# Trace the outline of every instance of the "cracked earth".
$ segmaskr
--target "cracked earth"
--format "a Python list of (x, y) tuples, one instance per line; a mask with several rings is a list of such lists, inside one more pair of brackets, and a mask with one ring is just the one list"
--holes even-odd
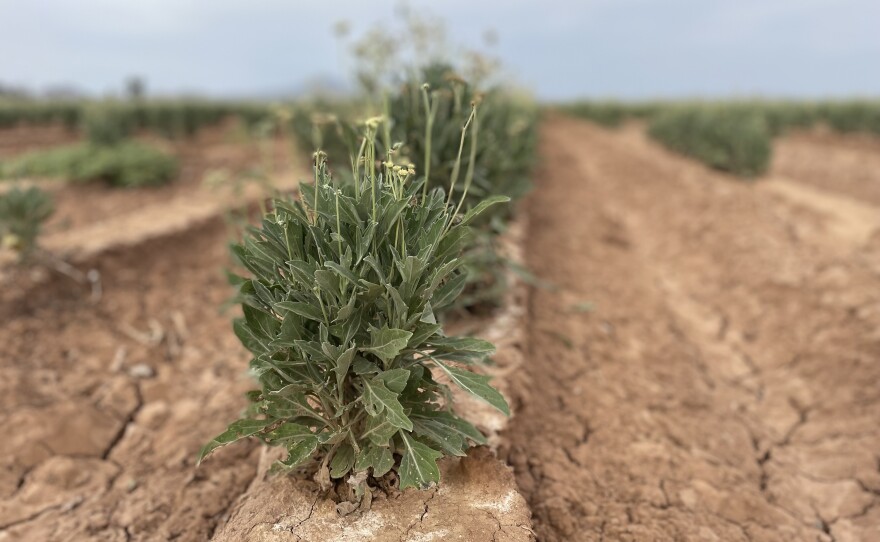
[(239, 398), (248, 386), (242, 369), (248, 360), (227, 330), (230, 316), (218, 310), (229, 294), (220, 268), (227, 261), (223, 221), (216, 219), (182, 234), (104, 254), (96, 264), (103, 279), (103, 298), (92, 304), (88, 290), (70, 280), (55, 280), (24, 291), (5, 291), (0, 310), (2, 329), (0, 380), (0, 423), (4, 436), (0, 443), (0, 540), (113, 540), (205, 540), (210, 536), (219, 518), (256, 475), (255, 448), (246, 444), (195, 470), (194, 453), (202, 443), (239, 412)]
[[(85, 287), (65, 279), (24, 281), (0, 292), (0, 541), (308, 540), (302, 526), (313, 526), (318, 540), (477, 540), (529, 540), (529, 508), (539, 541), (658, 540), (781, 541), (880, 541), (880, 194), (874, 185), (880, 148), (876, 141), (817, 133), (792, 135), (779, 141), (771, 173), (752, 184), (743, 183), (660, 149), (634, 127), (610, 132), (579, 121), (553, 118), (544, 123), (536, 189), (524, 205), (529, 224), (524, 245), (530, 270), (552, 288), (534, 287), (527, 300), (527, 337), (514, 339), (521, 361), (502, 366), (505, 389), (516, 415), (493, 441), (513, 472), (478, 449), (467, 460), (443, 462), (444, 486), (374, 502), (374, 515), (338, 519), (333, 503), (319, 498), (310, 483), (263, 477), (260, 451), (250, 443), (229, 447), (195, 470), (195, 451), (242, 408), (247, 357), (230, 331), (229, 314), (218, 310), (230, 293), (219, 268), (227, 263), (227, 229), (218, 218), (176, 234), (105, 252), (85, 263), (101, 272), (103, 296), (95, 303)], [(519, 488), (507, 501), (498, 486)]]
[[(517, 414), (502, 436), (520, 488), (531, 505), (539, 541), (585, 540), (880, 541), (880, 211), (874, 192), (856, 187), (868, 162), (846, 161), (855, 152), (871, 152), (855, 145), (815, 147), (816, 136), (788, 137), (769, 177), (750, 185), (711, 171), (660, 149), (635, 128), (609, 132), (582, 122), (555, 118), (542, 127), (542, 167), (527, 205), (530, 225), (526, 248), (529, 266), (539, 278), (555, 284), (558, 290), (535, 289), (531, 299), (528, 361), (510, 384)], [(807, 183), (796, 182), (801, 162), (793, 157), (811, 155), (816, 163), (825, 151), (839, 166), (834, 175), (813, 174)], [(593, 311), (575, 310), (591, 302)]]

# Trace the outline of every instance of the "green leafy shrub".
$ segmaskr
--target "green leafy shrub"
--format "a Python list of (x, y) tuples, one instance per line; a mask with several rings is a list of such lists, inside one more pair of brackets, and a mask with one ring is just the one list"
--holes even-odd
[[(480, 96), (445, 63), (431, 63), (412, 75), (388, 98), (386, 108), (389, 122), (380, 135), (379, 155), (384, 156), (395, 143), (406, 142), (397, 151), (428, 177), (424, 191), (436, 186), (449, 186), (451, 179), (458, 177), (459, 182), (452, 184), (455, 197), (465, 196), (462, 209), (470, 209), (487, 196), (502, 195), (515, 199), (526, 193), (530, 186), (529, 177), (536, 156), (538, 111), (531, 99), (497, 88)], [(466, 291), (452, 308), (472, 310), (496, 304), (505, 288), (505, 261), (496, 251), (496, 236), (505, 229), (510, 210), (507, 206), (492, 209), (483, 214), (463, 255), (464, 267), (468, 270)], [(311, 111), (299, 109), (293, 116), (292, 129), (300, 142), (310, 142), (309, 149), (320, 148), (338, 156), (356, 152), (358, 143), (350, 123), (344, 119), (352, 116), (350, 103), (315, 103)], [(474, 137), (463, 146), (461, 126), (472, 123)], [(332, 164), (337, 171), (343, 171), (351, 165), (342, 161)], [(479, 115), (474, 114), (473, 105), (478, 103)]]
[(756, 101), (737, 105), (748, 112), (757, 112), (763, 116), (770, 132), (774, 137), (781, 135), (792, 129), (808, 128), (815, 125), (819, 121), (818, 110), (811, 102), (796, 102), (776, 101), (772, 102)]
[[(413, 75), (388, 98), (387, 114), (390, 122), (378, 143), (380, 156), (384, 156), (389, 147), (399, 142), (405, 142), (400, 151), (417, 169), (428, 176), (427, 188), (447, 185), (458, 163), (460, 173), (470, 172), (472, 180), (463, 208), (468, 209), (490, 195), (504, 195), (515, 199), (526, 193), (530, 185), (529, 176), (536, 156), (538, 111), (531, 99), (514, 95), (498, 87), (479, 95), (472, 86), (457, 75), (451, 65), (444, 63), (430, 63)], [(298, 110), (293, 117), (292, 130), (301, 142), (307, 142), (307, 149), (314, 150), (320, 148), (331, 155), (342, 156), (355, 152), (351, 126), (352, 106), (346, 103), (316, 102), (307, 110)], [(469, 147), (459, 156), (461, 129), (469, 120), (474, 102), (479, 102), (478, 128), (472, 154)], [(509, 213), (509, 208), (505, 207), (490, 211), (483, 219), (487, 223), (492, 216)], [(464, 193), (463, 183), (455, 186), (456, 197)], [(348, 163), (333, 163), (339, 169), (347, 168)]]
[(612, 128), (620, 126), (624, 121), (635, 119), (644, 119), (650, 117), (655, 111), (657, 105), (648, 102), (642, 103), (630, 103), (615, 101), (582, 101), (561, 106), (560, 109), (567, 114), (587, 119), (605, 127)]
[(113, 186), (126, 187), (153, 186), (164, 184), (173, 178), (177, 170), (177, 162), (173, 157), (142, 143), (131, 141), (126, 141), (115, 145), (76, 144), (27, 154), (0, 165), (0, 178), (37, 177), (60, 177), (73, 182), (104, 181)]
[(216, 124), (227, 118), (236, 116), (242, 119), (247, 125), (251, 125), (266, 117), (269, 108), (265, 105), (256, 103), (218, 102), (204, 100), (114, 101), (91, 101), (69, 102), (14, 100), (0, 101), (0, 128), (12, 127), (20, 124), (41, 125), (60, 123), (72, 130), (81, 128), (91, 141), (111, 143), (105, 139), (108, 134), (105, 129), (110, 128), (110, 139), (118, 138), (120, 130), (124, 135), (136, 130), (148, 130), (170, 138), (181, 138), (193, 136), (201, 128)]
[(722, 106), (701, 106), (676, 107), (656, 116), (651, 122), (649, 128), (650, 136), (671, 149), (699, 160), (713, 168), (746, 177), (759, 175), (767, 169), (771, 154), (771, 135), (764, 118), (760, 114)]
[[(253, 278), (238, 278), (243, 317), (235, 322), (235, 333), (253, 355), (250, 366), (261, 387), (248, 395), (251, 404), (246, 418), (233, 423), (200, 451), (200, 460), (217, 448), (251, 435), (288, 451), (282, 467), (294, 468), (316, 455), (322, 460), (319, 472), (337, 480), (352, 472), (357, 480), (365, 480), (368, 472), (377, 478), (395, 469), (402, 487), (425, 487), (440, 480), (436, 460), (443, 455), (462, 455), (471, 444), (486, 442), (480, 432), (453, 412), (449, 387), (435, 378), (432, 370), (442, 373), (450, 381), (508, 414), (503, 397), (487, 383), (489, 379), (462, 367), (481, 363), (493, 350), (491, 343), (471, 338), (446, 336), (434, 313), (454, 302), (466, 283), (459, 257), (470, 234), (469, 224), (490, 205), (507, 200), (499, 196), (482, 202), (462, 216), (456, 216), (453, 203), (439, 186), (422, 198), (422, 178), (416, 181), (413, 168), (385, 164), (382, 172), (376, 171), (375, 123), (368, 123), (366, 142), (354, 163), (354, 182), (338, 183), (331, 176), (321, 153), (316, 153), (315, 185), (301, 185), (301, 200), (275, 200), (273, 211), (232, 250)], [(362, 496), (366, 482), (357, 483), (356, 494)]]
[[(529, 174), (534, 160), (537, 137), (537, 111), (530, 101), (517, 98), (497, 87), (479, 95), (472, 86), (457, 75), (450, 64), (432, 63), (423, 68), (418, 76), (410, 78), (390, 100), (391, 142), (406, 142), (402, 152), (428, 175), (428, 187), (443, 185), (454, 175), (457, 161), (461, 127), (469, 120), (472, 103), (478, 103), (480, 114), (475, 120), (475, 140), (462, 156), (460, 167), (474, 176), (464, 207), (468, 209), (489, 195), (504, 195), (515, 199), (523, 195), (530, 186)], [(489, 214), (508, 212), (508, 207), (503, 207)], [(456, 197), (464, 190), (463, 186), (456, 186)]]
[(74, 102), (38, 102), (13, 100), (11, 101), (0, 101), (0, 128), (10, 128), (20, 124), (41, 125), (60, 123), (70, 130), (74, 130), (80, 124), (82, 105)]
[(54, 207), (50, 196), (36, 187), (31, 187), (25, 190), (15, 187), (0, 195), (0, 238), (3, 246), (12, 248), (20, 253), (22, 259), (28, 256), (37, 245), (37, 240), (44, 223), (53, 213)]
[(880, 135), (880, 101), (865, 101), (831, 102), (823, 103), (818, 106), (818, 117), (836, 131), (845, 133), (856, 132), (866, 132)]
[(122, 142), (130, 136), (134, 128), (134, 120), (123, 109), (106, 105), (87, 108), (83, 118), (83, 132), (90, 143), (97, 145), (115, 145)]

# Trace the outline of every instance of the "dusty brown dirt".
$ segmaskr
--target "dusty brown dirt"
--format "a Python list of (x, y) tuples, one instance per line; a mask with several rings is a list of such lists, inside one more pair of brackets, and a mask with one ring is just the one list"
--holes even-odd
[(72, 143), (81, 138), (75, 130), (70, 130), (59, 124), (53, 125), (21, 125), (0, 129), (0, 159), (7, 158), (27, 152), (46, 149), (55, 146)]
[(102, 272), (104, 292), (99, 303), (90, 303), (88, 290), (70, 281), (56, 280), (0, 303), (0, 401), (0, 424), (4, 437), (0, 445), (0, 540), (204, 540), (210, 535), (219, 517), (255, 475), (255, 462), (246, 459), (255, 449), (246, 445), (237, 447), (196, 470), (193, 463), (198, 448), (238, 412), (247, 383), (243, 373), (248, 358), (229, 329), (229, 316), (217, 310), (230, 293), (220, 269), (227, 262), (226, 228), (219, 218), (180, 235), (105, 254), (93, 264)]
[[(533, 289), (528, 309), (531, 327), (524, 341), (528, 351), (521, 369), (503, 372), (516, 416), (502, 436), (501, 453), (514, 466), (519, 487), (530, 502), (540, 540), (833, 540), (837, 542), (880, 540), (880, 233), (871, 215), (880, 203), (820, 175), (803, 181), (794, 171), (773, 171), (770, 178), (747, 185), (664, 151), (631, 129), (611, 133), (581, 122), (554, 118), (543, 127), (542, 167), (526, 209), (531, 222), (526, 240), (529, 263), (536, 274), (560, 289)], [(87, 288), (62, 278), (8, 282), (0, 292), (0, 540), (204, 540), (219, 533), (231, 511), (248, 511), (248, 487), (259, 489), (257, 447), (245, 444), (223, 449), (196, 471), (192, 463), (199, 446), (238, 413), (249, 384), (243, 372), (247, 358), (218, 308), (230, 293), (219, 268), (226, 263), (227, 230), (220, 218), (204, 217), (183, 231), (89, 257), (80, 265), (100, 270), (104, 296), (94, 304)], [(498, 532), (497, 540), (528, 534), (517, 522)], [(427, 523), (411, 538), (426, 541), (443, 525)], [(495, 529), (490, 512), (480, 519), (462, 519), (461, 529), (479, 523)], [(870, 141), (838, 146), (869, 157)], [(838, 152), (833, 140), (810, 153)]]
[[(838, 203), (853, 195), (828, 183), (804, 198), (718, 174), (664, 151), (633, 130), (610, 132), (583, 122), (554, 118), (543, 125), (541, 150), (542, 164), (527, 206), (531, 226), (526, 243), (528, 262), (538, 277), (556, 284), (559, 291), (533, 290), (527, 361), (513, 378), (512, 393), (517, 414), (503, 437), (520, 487), (532, 507), (535, 529), (541, 541), (583, 540), (866, 541), (880, 538), (880, 235), (850, 235), (851, 229), (834, 225), (847, 219)], [(595, 304), (592, 313), (574, 309), (583, 302)]]
[(774, 143), (774, 153), (770, 171), (771, 176), (795, 179), (799, 182), (817, 188), (836, 192), (875, 205), (880, 205), (880, 138), (863, 134), (832, 134), (816, 130), (804, 132), (799, 132), (777, 139)]
[(378, 491), (369, 511), (340, 517), (332, 500), (322, 498), (317, 484), (287, 476), (265, 476), (266, 467), (273, 459), (261, 458), (261, 473), (233, 508), (228, 522), (219, 528), (213, 540), (218, 542), (418, 542), (457, 540), (472, 542), (529, 542), (534, 540), (529, 521), (529, 510), (522, 496), (518, 493), (511, 469), (503, 464), (486, 448), (472, 448), (466, 458), (445, 458), (439, 462), (443, 483), (438, 487), (423, 491), (408, 490), (389, 497)]

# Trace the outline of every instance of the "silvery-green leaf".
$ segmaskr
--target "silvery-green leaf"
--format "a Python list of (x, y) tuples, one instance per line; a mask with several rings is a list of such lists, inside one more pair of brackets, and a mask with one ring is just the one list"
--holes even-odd
[(385, 413), (374, 416), (368, 416), (362, 438), (368, 438), (371, 443), (380, 446), (386, 446), (393, 435), (400, 429), (387, 420)]
[(370, 266), (375, 272), (379, 278), (381, 283), (388, 283), (385, 272), (382, 268), (381, 264), (376, 260), (371, 253), (363, 258), (363, 261), (370, 265)]
[(208, 443), (202, 447), (198, 455), (197, 464), (201, 462), (206, 456), (216, 449), (255, 434), (259, 432), (271, 424), (273, 420), (262, 420), (242, 419), (234, 422), (222, 433), (214, 438)]
[(420, 322), (428, 324), (437, 324), (436, 317), (433, 310), (431, 303), (427, 302), (420, 316)]
[(352, 366), (354, 373), (358, 375), (373, 374), (377, 374), (381, 371), (378, 365), (363, 358), (358, 356), (355, 360)]
[(397, 394), (401, 393), (406, 386), (410, 374), (409, 370), (399, 368), (379, 373), (376, 378), (380, 379), (385, 383), (386, 387)]
[(385, 284), (385, 288), (393, 302), (394, 312), (393, 311), (394, 316), (393, 323), (402, 324), (406, 320), (408, 313), (408, 307), (398, 290), (389, 284)]
[(318, 447), (319, 441), (317, 438), (313, 438), (296, 441), (289, 445), (287, 449), (288, 453), (287, 457), (282, 461), (279, 462), (287, 469), (292, 469), (300, 465), (312, 456)]
[(233, 321), (233, 331), (245, 347), (251, 352), (255, 354), (264, 353), (268, 351), (267, 345), (252, 331), (243, 318), (240, 318)]
[(329, 293), (338, 298), (340, 294), (339, 279), (334, 272), (322, 269), (315, 271), (314, 276), (316, 282), (324, 292)]
[(413, 335), (407, 344), (408, 348), (415, 348), (424, 345), (428, 338), (440, 331), (443, 327), (438, 324), (434, 323), (435, 324), (418, 323), (413, 331)]
[(438, 337), (432, 338), (428, 341), (430, 345), (451, 351), (458, 350), (464, 350), (485, 356), (491, 355), (495, 353), (495, 346), (491, 343), (481, 339), (470, 337)]
[(314, 284), (314, 275), (315, 267), (301, 260), (293, 260), (286, 262), (288, 268), (292, 271), (294, 276), (304, 287), (309, 288)]
[(386, 365), (392, 361), (407, 345), (407, 344), (413, 333), (403, 330), (384, 327), (383, 328), (371, 331), (371, 342), (370, 346), (360, 350), (372, 353), (381, 359)]
[(336, 361), (336, 365), (334, 369), (336, 373), (337, 384), (338, 388), (343, 388), (343, 382), (354, 359), (357, 350), (355, 346), (353, 346), (343, 353), (342, 353)]
[(353, 448), (349, 444), (344, 444), (338, 447), (329, 464), (331, 478), (340, 478), (347, 474), (354, 464), (355, 457)]
[(286, 444), (290, 444), (304, 440), (315, 440), (317, 443), (317, 438), (313, 432), (306, 426), (294, 423), (287, 422), (267, 433), (262, 437), (268, 442)]
[(287, 311), (292, 312), (306, 318), (320, 322), (324, 320), (324, 316), (319, 307), (307, 303), (286, 301), (274, 303), (275, 309), (280, 312)]
[(370, 445), (361, 450), (355, 464), (355, 471), (363, 471), (368, 468), (372, 468), (372, 476), (377, 478), (385, 475), (394, 466), (394, 460), (391, 451), (386, 447)]
[(350, 270), (341, 266), (341, 265), (335, 262), (326, 262), (325, 266), (329, 268), (335, 272), (341, 277), (345, 278), (352, 284), (358, 284), (359, 278)]
[(460, 223), (460, 225), (466, 225), (488, 208), (493, 205), (500, 203), (505, 203), (510, 201), (510, 198), (506, 196), (497, 195), (491, 196), (483, 200), (467, 212)]
[(399, 471), (400, 481), (400, 489), (411, 487), (423, 489), (434, 483), (440, 483), (440, 473), (436, 462), (443, 454), (418, 441), (402, 430), (399, 434), (403, 445), (401, 463)]
[(403, 408), (398, 399), (398, 395), (387, 388), (383, 380), (376, 378), (364, 380), (364, 390), (363, 401), (368, 414), (374, 416), (384, 412), (387, 421), (396, 427), (408, 430), (412, 430), (412, 423), (405, 414)]
[(438, 421), (428, 418), (412, 417), (414, 427), (413, 432), (418, 436), (423, 437), (435, 444), (444, 452), (450, 455), (459, 456), (465, 455), (464, 451), (466, 448), (464, 439), (456, 432), (452, 431), (444, 424)]
[(430, 301), (435, 308), (440, 308), (445, 307), (454, 302), (456, 298), (460, 295), (466, 284), (467, 280), (467, 276), (464, 272), (454, 277), (437, 289)]
[(455, 383), (464, 390), (493, 406), (503, 413), (509, 416), (509, 408), (503, 396), (488, 384), (490, 377), (484, 375), (480, 375), (466, 370), (456, 368), (435, 360), (435, 364), (443, 370), (450, 378)]
[(334, 321), (337, 322), (342, 321), (349, 318), (356, 308), (357, 297), (353, 292), (348, 302), (344, 306), (340, 308)]

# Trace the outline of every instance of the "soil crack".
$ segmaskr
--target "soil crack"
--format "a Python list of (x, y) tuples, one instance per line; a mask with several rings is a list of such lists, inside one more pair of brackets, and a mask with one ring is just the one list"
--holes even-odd
[(107, 460), (115, 448), (122, 440), (130, 424), (132, 424), (137, 415), (144, 405), (144, 403), (139, 383), (135, 382), (134, 386), (136, 403), (135, 407), (130, 412), (123, 422), (120, 428), (111, 440), (101, 455), (101, 459)]

